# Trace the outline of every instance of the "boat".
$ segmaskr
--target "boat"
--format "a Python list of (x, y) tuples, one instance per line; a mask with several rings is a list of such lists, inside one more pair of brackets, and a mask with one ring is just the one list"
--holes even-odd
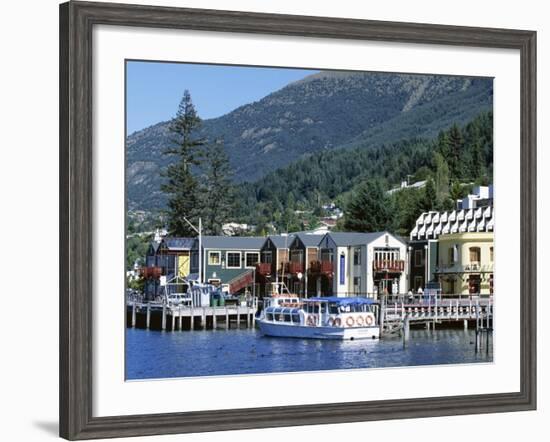
[(271, 305), (266, 307), (257, 321), (260, 330), (265, 336), (322, 339), (352, 340), (359, 339), (379, 339), (379, 327), (376, 320), (375, 309), (376, 301), (369, 298), (357, 297), (333, 297), (317, 297), (301, 300), (298, 306)]
[(285, 284), (281, 282), (271, 283), (270, 295), (263, 298), (259, 306), (260, 307), (256, 314), (256, 320), (264, 319), (266, 310), (271, 307), (300, 307), (302, 304), (299, 296), (295, 294), (290, 293)]

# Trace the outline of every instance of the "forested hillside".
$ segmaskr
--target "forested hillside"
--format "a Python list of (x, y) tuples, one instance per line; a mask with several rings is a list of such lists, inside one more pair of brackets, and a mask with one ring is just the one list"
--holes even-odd
[[(329, 174), (331, 181), (327, 193), (335, 195), (349, 187), (348, 179), (341, 176), (351, 172), (352, 179), (357, 178), (367, 166), (351, 164), (355, 155), (370, 163), (372, 158), (382, 157), (387, 149), (395, 151), (404, 148), (420, 153), (421, 149), (411, 147), (425, 139), (430, 139), (453, 124), (464, 125), (481, 112), (492, 109), (492, 79), (441, 76), (348, 72), (321, 72), (289, 85), (256, 102), (241, 107), (219, 118), (204, 121), (196, 134), (209, 140), (222, 139), (232, 168), (235, 182), (252, 182), (290, 164), (301, 167), (311, 158), (322, 167), (334, 161), (346, 171), (338, 174), (333, 171)], [(160, 172), (170, 164), (171, 158), (162, 154), (163, 150), (170, 148), (169, 122), (163, 122), (130, 135), (127, 140), (127, 174), (128, 208), (148, 210), (165, 208), (166, 196), (160, 191), (163, 180)], [(415, 157), (404, 160), (409, 170), (413, 170), (420, 159)], [(344, 148), (351, 149), (351, 153), (340, 157), (337, 151)], [(371, 148), (375, 157), (364, 157)], [(392, 144), (404, 139), (413, 140), (405, 143)], [(395, 174), (399, 171), (400, 163), (395, 163)], [(311, 172), (316, 173), (316, 165), (312, 164)], [(388, 166), (387, 180), (393, 168)], [(308, 183), (321, 179), (314, 176)], [(304, 182), (308, 196), (311, 191)]]
[[(383, 206), (391, 208), (391, 223), (386, 226), (405, 234), (423, 210), (452, 208), (454, 200), (462, 196), (468, 189), (463, 183), (488, 183), (492, 181), (493, 161), (492, 112), (481, 114), (463, 127), (455, 124), (432, 139), (414, 139), (368, 148), (361, 146), (349, 149), (329, 150), (311, 155), (288, 166), (274, 171), (254, 183), (245, 183), (239, 186), (241, 204), (238, 214), (239, 219), (258, 226), (260, 231), (273, 221), (279, 230), (301, 230), (304, 216), (297, 215), (295, 211), (311, 213), (310, 222), (322, 215), (321, 204), (335, 200), (341, 208), (347, 209), (366, 182), (377, 181), (375, 190), (382, 189), (384, 197)], [(397, 192), (389, 196), (385, 192), (408, 178), (410, 182), (428, 180), (427, 188)], [(340, 227), (346, 229), (345, 221)]]

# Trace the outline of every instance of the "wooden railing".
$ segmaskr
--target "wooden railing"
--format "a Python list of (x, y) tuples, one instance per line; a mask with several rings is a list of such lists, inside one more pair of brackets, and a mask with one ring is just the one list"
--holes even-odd
[(288, 272), (292, 274), (303, 273), (304, 271), (304, 264), (301, 262), (292, 262), (288, 263)]
[(271, 274), (272, 270), (272, 264), (270, 263), (259, 263), (257, 264), (256, 265), (256, 272), (260, 275), (265, 276)]
[(141, 277), (145, 278), (146, 279), (158, 279), (163, 274), (162, 267), (152, 266), (150, 267), (142, 267), (139, 272)]
[(333, 266), (333, 262), (329, 261), (312, 261), (309, 266), (308, 271), (312, 273), (320, 273), (330, 275), (332, 274), (334, 270)]
[(373, 271), (385, 271), (394, 273), (403, 272), (405, 268), (405, 260), (374, 260), (373, 263)]

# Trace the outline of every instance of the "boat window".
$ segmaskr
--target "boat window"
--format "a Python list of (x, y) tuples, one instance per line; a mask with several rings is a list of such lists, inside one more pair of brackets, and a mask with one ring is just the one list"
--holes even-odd
[(321, 307), (321, 313), (326, 313), (327, 309), (327, 303), (321, 303), (320, 309)]
[(284, 314), (284, 321), (286, 322), (290, 322), (291, 320), (291, 316), (288, 312), (287, 314)]
[(268, 321), (272, 321), (273, 319), (273, 314), (271, 313), (267, 313), (267, 315), (266, 316)]
[(338, 314), (338, 305), (335, 303), (330, 303), (329, 306), (329, 313), (332, 314)]
[(292, 322), (296, 323), (300, 323), (300, 317), (298, 313), (293, 313), (292, 316)]

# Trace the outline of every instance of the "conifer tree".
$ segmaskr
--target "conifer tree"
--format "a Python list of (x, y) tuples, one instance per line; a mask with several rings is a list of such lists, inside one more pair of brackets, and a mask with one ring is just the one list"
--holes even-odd
[(434, 210), (438, 206), (438, 202), (436, 190), (434, 182), (430, 177), (426, 182), (423, 198), (422, 205), (423, 210), (427, 211)]
[(376, 180), (368, 180), (358, 187), (356, 194), (353, 195), (345, 213), (345, 217), (344, 228), (349, 231), (362, 232), (373, 232), (387, 229), (391, 229), (392, 212), (391, 207), (391, 201), (386, 195), (380, 182)]
[(449, 153), (448, 160), (449, 168), (451, 173), (451, 177), (458, 179), (463, 177), (464, 166), (463, 161), (464, 163), (463, 155), (464, 141), (461, 130), (455, 123), (450, 129), (448, 134), (449, 142)]
[(177, 236), (196, 236), (195, 231), (185, 222), (184, 217), (191, 221), (199, 216), (200, 212), (197, 181), (193, 174), (192, 168), (198, 166), (202, 149), (205, 143), (203, 139), (193, 137), (201, 124), (201, 120), (194, 107), (189, 91), (185, 90), (176, 114), (169, 127), (171, 134), (172, 146), (164, 150), (163, 154), (175, 157), (175, 161), (170, 164), (162, 174), (167, 180), (161, 187), (162, 191), (168, 195), (167, 223), (170, 234)]
[(203, 217), (203, 228), (205, 234), (214, 235), (220, 235), (222, 232), (222, 225), (229, 221), (234, 211), (235, 194), (231, 180), (233, 173), (230, 167), (228, 158), (224, 147), (223, 140), (220, 139), (212, 144), (208, 145), (205, 151), (202, 167), (202, 185), (200, 186), (201, 194), (200, 200), (201, 210)]

